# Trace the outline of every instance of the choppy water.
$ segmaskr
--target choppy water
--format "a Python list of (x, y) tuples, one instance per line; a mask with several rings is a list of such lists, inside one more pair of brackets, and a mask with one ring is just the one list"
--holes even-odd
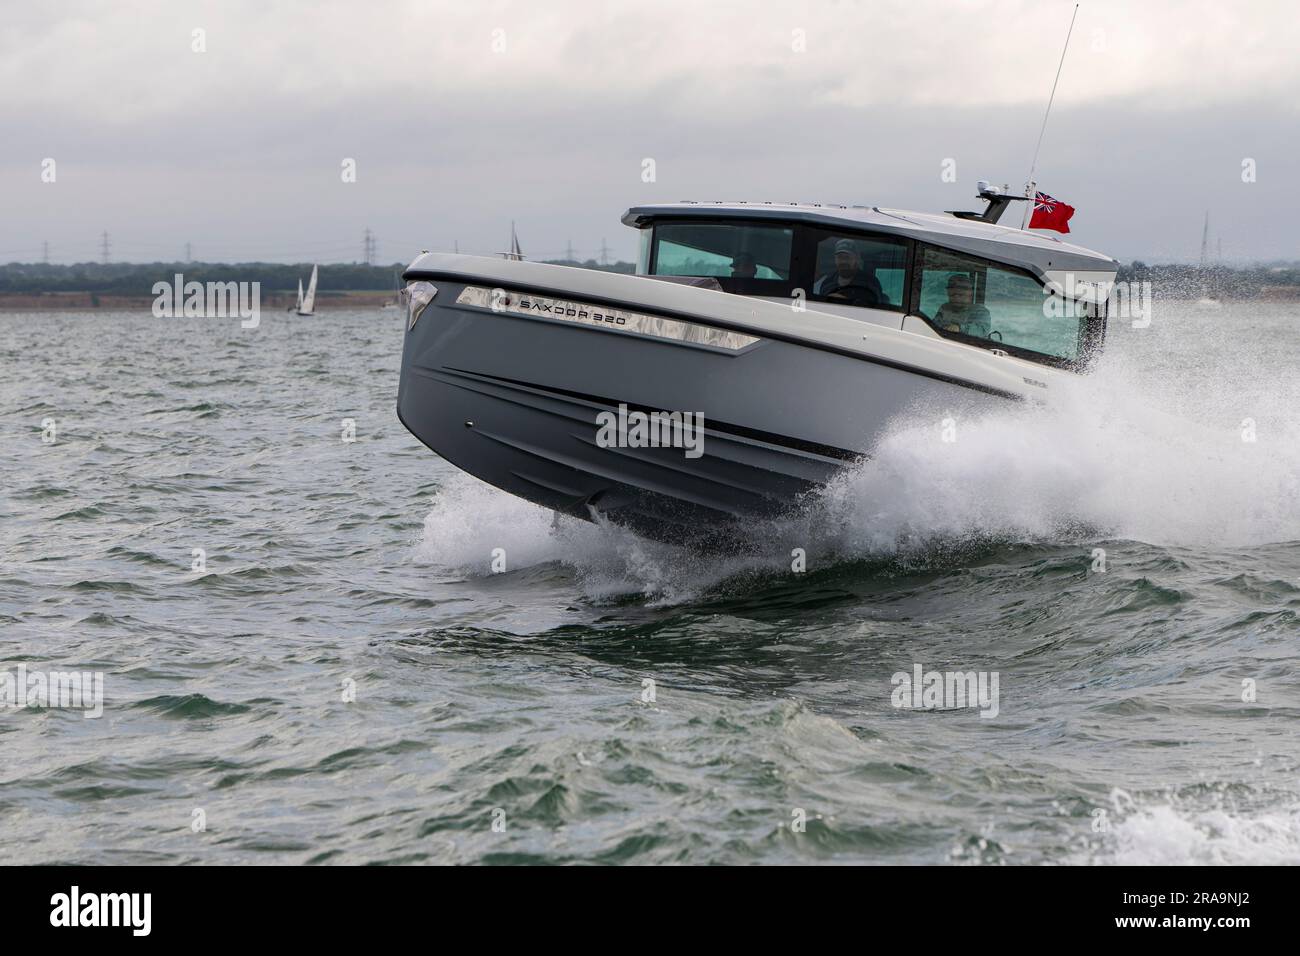
[[(103, 671), (107, 703), (99, 720), (62, 708), (0, 709), (0, 829), (9, 862), (730, 862), (1187, 863), (1300, 862), (1300, 625), (1300, 373), (1300, 309), (1250, 305), (1199, 314), (1167, 306), (1150, 330), (1117, 329), (1105, 367), (1059, 410), (958, 422), (957, 442), (938, 442), (932, 422), (901, 426), (878, 448), (875, 462), (828, 492), (815, 521), (771, 530), (769, 555), (729, 561), (694, 557), (605, 528), (566, 524), (456, 473), (403, 431), (393, 414), (402, 320), (394, 313), (267, 315), (256, 332), (222, 320), (158, 320), (146, 315), (0, 315), (0, 343), (0, 669)], [(894, 709), (892, 674), (924, 669), (998, 672), (999, 713)], [(790, 573), (790, 548), (807, 550), (808, 572)], [(489, 573), (494, 548), (503, 548), (509, 571)], [(356, 442), (342, 442), (342, 419), (355, 419)], [(193, 549), (205, 550), (206, 571), (192, 572)], [(46, 418), (57, 422), (54, 444), (41, 441)]]

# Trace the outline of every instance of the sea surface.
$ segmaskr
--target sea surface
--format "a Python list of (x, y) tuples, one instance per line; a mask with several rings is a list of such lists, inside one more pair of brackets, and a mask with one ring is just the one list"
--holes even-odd
[[(226, 319), (158, 319), (148, 314), (0, 314), (0, 674), (87, 672), (103, 677), (103, 716), (64, 706), (0, 707), (0, 839), (6, 862), (123, 864), (618, 863), (1232, 864), (1300, 861), (1300, 306), (1238, 303), (1212, 309), (1159, 301), (1149, 329), (1115, 325), (1104, 363), (1053, 408), (1004, 410), (958, 421), (948, 442), (934, 420), (899, 421), (866, 464), (827, 491), (807, 527), (772, 529), (768, 551), (732, 558), (687, 553), (606, 527), (563, 521), (456, 472), (401, 428), (394, 411), (404, 318), (394, 311), (264, 314), (257, 330)], [(996, 674), (996, 706), (900, 707), (895, 674)]]

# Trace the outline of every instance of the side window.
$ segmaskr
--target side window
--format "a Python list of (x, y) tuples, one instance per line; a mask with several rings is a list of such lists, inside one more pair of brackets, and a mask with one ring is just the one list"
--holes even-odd
[(977, 258), (932, 247), (922, 247), (917, 259), (917, 311), (938, 330), (988, 341), (995, 347), (1006, 346), (1072, 361), (1078, 358), (1087, 311), (1048, 295), (1044, 286), (1027, 273)]
[(648, 275), (650, 265), (652, 228), (640, 228), (638, 258), (636, 275)]
[(649, 259), (653, 274), (663, 276), (718, 277), (748, 284), (756, 280), (777, 283), (787, 282), (791, 271), (793, 243), (793, 228), (777, 225), (694, 221), (682, 223), (666, 222), (655, 225)]
[(901, 310), (904, 305), (906, 281), (907, 243), (901, 240), (845, 234), (819, 234), (815, 248), (813, 288), (809, 296), (811, 300), (883, 309)]
[(658, 243), (655, 274), (675, 276), (730, 276), (732, 267), (732, 257), (707, 250), (675, 243), (661, 238)]

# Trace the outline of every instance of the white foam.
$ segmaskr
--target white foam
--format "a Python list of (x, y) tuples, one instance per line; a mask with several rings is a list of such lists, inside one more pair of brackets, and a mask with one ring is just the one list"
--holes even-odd
[(1212, 805), (1199, 807), (1175, 796), (1140, 803), (1120, 790), (1111, 795), (1116, 816), (1108, 832), (1096, 840), (1087, 852), (1074, 861), (1115, 865), (1300, 865), (1300, 809), (1293, 801), (1287, 806), (1256, 810), (1237, 809), (1221, 805), (1222, 800), (1211, 800)]
[(599, 600), (632, 593), (643, 594), (671, 603), (689, 600), (709, 585), (756, 565), (748, 558), (725, 559), (714, 555), (696, 555), (667, 544), (642, 539), (631, 532), (606, 523), (595, 524), (563, 517), (557, 524), (551, 511), (507, 494), (461, 472), (453, 473), (438, 491), (415, 550), (415, 558), (449, 570), (476, 575), (490, 575), (494, 549), (504, 549), (507, 569), (516, 570), (549, 561), (558, 561), (575, 570), (588, 597)]
[(551, 533), (549, 511), (505, 493), (458, 470), (439, 488), (424, 522), (423, 533), (414, 553), (417, 560), (468, 573), (491, 573), (492, 553), (495, 548), (507, 548), (508, 567), (524, 567), (554, 559), (556, 555)]
[(1262, 412), (1269, 425), (1256, 418), (1256, 441), (1243, 442), (1241, 423), (1254, 406), (1228, 401), (1208, 422), (1179, 417), (1163, 397), (1135, 390), (1118, 369), (1070, 382), (1050, 408), (1016, 408), (956, 419), (953, 441), (944, 442), (941, 410), (898, 425), (881, 438), (869, 462), (845, 474), (828, 489), (824, 504), (836, 518), (843, 549), (855, 553), (889, 553), (905, 541), (986, 536), (1049, 542), (1086, 535), (1138, 540), (1160, 545), (1229, 546), (1300, 540), (1300, 436), (1294, 418)]
[[(487, 571), (493, 547), (507, 548), (512, 569), (554, 559), (574, 568), (593, 597), (637, 591), (671, 600), (688, 598), (742, 570), (789, 570), (791, 547), (804, 547), (810, 558), (895, 558), (989, 540), (1049, 543), (1118, 537), (1157, 545), (1218, 548), (1300, 540), (1300, 379), (1271, 335), (1244, 334), (1221, 322), (1189, 331), (1172, 328), (1134, 348), (1132, 340), (1096, 372), (1055, 389), (1052, 406), (991, 406), (981, 414), (956, 415), (955, 441), (943, 441), (944, 409), (924, 409), (889, 428), (871, 451), (871, 460), (840, 475), (797, 519), (756, 525), (747, 532), (761, 556), (722, 560), (639, 539), (622, 530), (569, 520), (554, 529), (550, 513), (461, 475), (439, 490), (418, 555), (439, 565)], [(1255, 422), (1256, 441), (1243, 441), (1243, 422)], [(1153, 372), (1177, 348), (1168, 370)]]

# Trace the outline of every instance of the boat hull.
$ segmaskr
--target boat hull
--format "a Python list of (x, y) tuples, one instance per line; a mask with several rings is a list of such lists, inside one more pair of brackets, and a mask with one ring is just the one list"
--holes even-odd
[[(631, 321), (621, 327), (548, 315), (545, 310), (509, 311), (486, 306), (483, 289), (461, 277), (429, 275), (439, 292), (406, 335), (398, 402), (398, 417), (415, 436), (452, 464), (501, 489), (555, 511), (590, 520), (602, 517), (658, 540), (698, 543), (729, 540), (750, 521), (787, 515), (845, 466), (866, 457), (883, 428), (901, 416), (920, 416), (934, 422), (937, 441), (943, 418), (973, 403), (1007, 400), (865, 358), (762, 335), (716, 329), (700, 316), (670, 316), (649, 326)], [(681, 447), (632, 447), (602, 442), (602, 425), (618, 417), (622, 413), (682, 412), (702, 415), (703, 435), (698, 458)], [(515, 290), (497, 290), (513, 308), (558, 301)], [(641, 301), (607, 303), (607, 315), (642, 316), (653, 314)]]

